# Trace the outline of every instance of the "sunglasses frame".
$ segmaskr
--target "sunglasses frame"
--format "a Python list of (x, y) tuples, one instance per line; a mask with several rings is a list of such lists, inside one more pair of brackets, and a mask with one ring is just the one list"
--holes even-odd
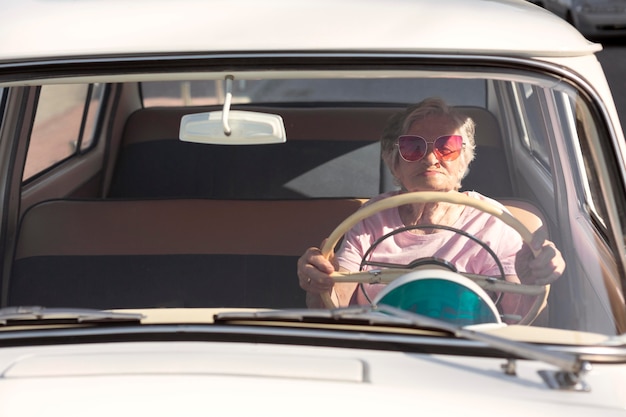
[[(443, 162), (441, 161), (449, 162), (458, 159), (460, 155), (466, 144), (462, 136), (463, 135), (443, 135), (438, 137), (432, 141), (428, 141), (424, 138), (418, 135), (400, 135), (396, 141), (395, 144), (398, 148), (399, 155), (404, 161), (409, 162), (417, 162), (423, 159), (428, 153), (428, 149), (429, 145), (433, 144), (433, 152), (438, 161)], [(425, 151), (423, 156), (417, 159), (407, 159), (402, 153), (400, 145), (400, 141), (402, 137), (409, 138), (418, 138), (422, 140), (426, 145)], [(451, 158), (441, 154), (441, 152), (434, 144), (438, 141), (443, 138), (450, 138), (452, 137), (457, 137), (461, 139), (461, 146), (457, 153)]]

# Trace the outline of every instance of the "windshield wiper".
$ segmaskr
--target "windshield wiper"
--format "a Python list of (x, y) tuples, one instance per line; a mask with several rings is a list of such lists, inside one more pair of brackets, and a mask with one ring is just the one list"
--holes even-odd
[(105, 323), (139, 323), (144, 316), (138, 313), (128, 313), (114, 312), (103, 310), (73, 308), (69, 309), (65, 308), (48, 308), (37, 306), (18, 306), (16, 307), (6, 307), (0, 309), (0, 326), (14, 326), (44, 324), (82, 324)]
[[(532, 344), (515, 341), (501, 337), (480, 332), (466, 327), (462, 327), (435, 319), (385, 305), (378, 305), (378, 310), (385, 313), (405, 318), (412, 321), (417, 327), (426, 326), (446, 330), (458, 337), (485, 343), (489, 346), (510, 354), (527, 359), (541, 361), (555, 366), (562, 371), (554, 374), (547, 371), (539, 372), (547, 384), (552, 388), (575, 390), (588, 390), (587, 386), (581, 378), (591, 370), (591, 364), (587, 361), (581, 360), (578, 355), (563, 352), (553, 351)], [(507, 374), (515, 374), (515, 365), (511, 360), (503, 368)]]
[[(328, 310), (326, 309), (298, 309), (276, 310), (248, 311), (232, 311), (219, 313), (214, 316), (214, 323), (225, 323), (239, 320), (248, 321), (262, 321), (271, 320), (305, 322), (337, 322), (368, 325), (395, 326), (414, 327), (414, 322), (405, 318), (393, 315), (388, 315), (380, 314), (380, 310), (367, 306), (355, 306), (351, 307)], [(443, 329), (435, 328), (438, 331)], [(454, 334), (444, 330), (447, 333)]]
[[(302, 322), (316, 320), (360, 323), (366, 323), (371, 325), (408, 326), (412, 328), (424, 329), (441, 331), (456, 337), (484, 343), (491, 347), (516, 357), (544, 362), (557, 367), (560, 371), (539, 371), (546, 384), (554, 389), (584, 391), (589, 389), (582, 377), (591, 370), (591, 364), (587, 361), (582, 360), (578, 355), (550, 350), (532, 344), (510, 340), (505, 338), (480, 332), (467, 327), (463, 327), (443, 321), (385, 305), (380, 304), (376, 306), (365, 306), (342, 308), (331, 310), (277, 310), (250, 312), (226, 312), (218, 314), (214, 317), (215, 323), (235, 322), (239, 320), (248, 321), (279, 320), (302, 321)], [(516, 375), (515, 362), (511, 357), (503, 367), (504, 372), (511, 375)]]

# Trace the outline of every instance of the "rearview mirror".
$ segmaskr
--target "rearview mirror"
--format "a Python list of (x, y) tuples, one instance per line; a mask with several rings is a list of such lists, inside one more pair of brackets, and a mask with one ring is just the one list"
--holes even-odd
[(266, 113), (233, 110), (228, 112), (226, 129), (224, 123), (222, 111), (200, 113), (184, 115), (181, 121), (179, 135), (180, 140), (189, 142), (213, 144), (241, 145), (282, 143), (286, 142), (286, 134), (282, 116)]

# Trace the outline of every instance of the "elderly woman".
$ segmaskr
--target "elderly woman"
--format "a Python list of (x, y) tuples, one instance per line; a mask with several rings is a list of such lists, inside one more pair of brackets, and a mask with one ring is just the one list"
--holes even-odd
[[(434, 224), (454, 227), (473, 234), (494, 249), (501, 261), (507, 281), (530, 284), (543, 284), (551, 282), (562, 274), (565, 264), (560, 253), (552, 242), (545, 240), (545, 232), (541, 229), (533, 235), (532, 247), (538, 253), (536, 257), (513, 229), (492, 216), (470, 207), (446, 203), (417, 203), (383, 211), (362, 221), (346, 234), (342, 245), (332, 260), (325, 259), (318, 248), (309, 248), (298, 261), (298, 274), (300, 286), (307, 292), (307, 305), (312, 308), (324, 307), (320, 294), (330, 293), (339, 306), (368, 303), (367, 296), (371, 299), (380, 291), (382, 284), (364, 284), (367, 295), (357, 289), (356, 283), (335, 283), (329, 274), (336, 270), (358, 271), (362, 257), (374, 241), (392, 230), (405, 226)], [(470, 118), (459, 113), (438, 98), (430, 98), (410, 107), (390, 123), (381, 140), (382, 157), (400, 186), (400, 190), (383, 194), (370, 200), (367, 204), (399, 193), (421, 191), (457, 192), (474, 156), (474, 123)], [(432, 256), (450, 261), (459, 271), (490, 276), (500, 276), (497, 265), (479, 245), (468, 245), (465, 237), (435, 228), (425, 229), (414, 229), (385, 240), (373, 253), (371, 260), (407, 264), (416, 258)], [(531, 298), (505, 294), (501, 303), (504, 314), (524, 315), (532, 303)], [(498, 203), (476, 192), (465, 192), (469, 197)]]

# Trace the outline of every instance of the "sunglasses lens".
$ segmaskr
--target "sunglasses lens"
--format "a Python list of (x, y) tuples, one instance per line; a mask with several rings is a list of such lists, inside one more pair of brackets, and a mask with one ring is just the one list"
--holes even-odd
[(446, 135), (438, 138), (434, 143), (434, 152), (438, 160), (445, 161), (451, 161), (457, 159), (460, 155), (461, 151), (463, 147), (463, 140), (462, 136), (458, 135)]
[(427, 145), (426, 140), (418, 136), (400, 136), (398, 140), (398, 146), (401, 157), (407, 161), (412, 162), (417, 161), (421, 159), (425, 156), (427, 149)]

